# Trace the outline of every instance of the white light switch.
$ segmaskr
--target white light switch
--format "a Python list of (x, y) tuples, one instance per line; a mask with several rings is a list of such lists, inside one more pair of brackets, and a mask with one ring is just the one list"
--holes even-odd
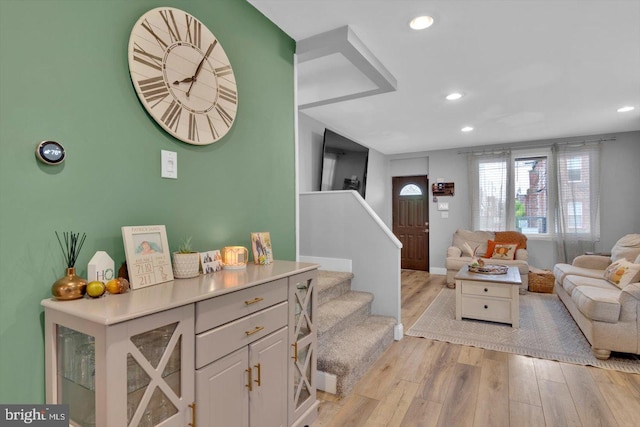
[(447, 211), (442, 211), (441, 214), (441, 218), (448, 218), (449, 216), (449, 212)]
[(161, 150), (161, 178), (168, 178), (177, 179), (177, 152)]
[(449, 210), (449, 206), (448, 202), (438, 202), (438, 210), (441, 211), (445, 211)]

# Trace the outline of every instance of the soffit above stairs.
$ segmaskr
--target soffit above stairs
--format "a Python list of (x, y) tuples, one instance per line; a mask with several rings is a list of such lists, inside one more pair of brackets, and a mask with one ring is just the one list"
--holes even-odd
[(358, 98), (375, 95), (396, 90), (397, 82), (395, 78), (373, 54), (356, 35), (348, 25), (301, 40), (297, 44), (296, 52), (298, 61), (298, 105), (300, 110)]

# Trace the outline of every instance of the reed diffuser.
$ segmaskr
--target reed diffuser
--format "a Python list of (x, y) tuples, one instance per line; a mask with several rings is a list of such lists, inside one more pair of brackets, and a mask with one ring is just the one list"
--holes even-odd
[(55, 282), (52, 286), (52, 295), (59, 300), (70, 300), (82, 298), (86, 291), (87, 280), (76, 275), (75, 265), (86, 238), (86, 233), (63, 232), (61, 238), (57, 231), (55, 233), (62, 251), (66, 266), (66, 275)]

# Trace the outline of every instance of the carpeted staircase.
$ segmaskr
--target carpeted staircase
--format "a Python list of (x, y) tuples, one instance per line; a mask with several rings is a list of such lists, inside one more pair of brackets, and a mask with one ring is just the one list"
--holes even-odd
[[(371, 303), (374, 297), (371, 293), (352, 291), (351, 286), (352, 273), (319, 271), (318, 282), (318, 311), (317, 315), (318, 333), (318, 370), (322, 375), (336, 376), (335, 395), (343, 396), (349, 393), (357, 381), (371, 365), (393, 341), (395, 320), (390, 317), (371, 315)], [(324, 390), (332, 392), (332, 386)]]

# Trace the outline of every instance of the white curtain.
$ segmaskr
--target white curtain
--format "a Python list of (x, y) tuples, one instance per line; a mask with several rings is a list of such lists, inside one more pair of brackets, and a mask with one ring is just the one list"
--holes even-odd
[(552, 147), (553, 176), (551, 177), (552, 189), (550, 196), (554, 204), (555, 240), (559, 262), (571, 263), (576, 256), (594, 250), (595, 243), (600, 237), (600, 162), (601, 142), (596, 144), (564, 145), (556, 145)]
[(510, 197), (511, 179), (511, 154), (509, 150), (495, 153), (483, 154), (470, 153), (468, 159), (469, 174), (470, 204), (472, 211), (472, 230), (503, 231), (509, 229), (508, 222), (513, 204), (507, 202)]

